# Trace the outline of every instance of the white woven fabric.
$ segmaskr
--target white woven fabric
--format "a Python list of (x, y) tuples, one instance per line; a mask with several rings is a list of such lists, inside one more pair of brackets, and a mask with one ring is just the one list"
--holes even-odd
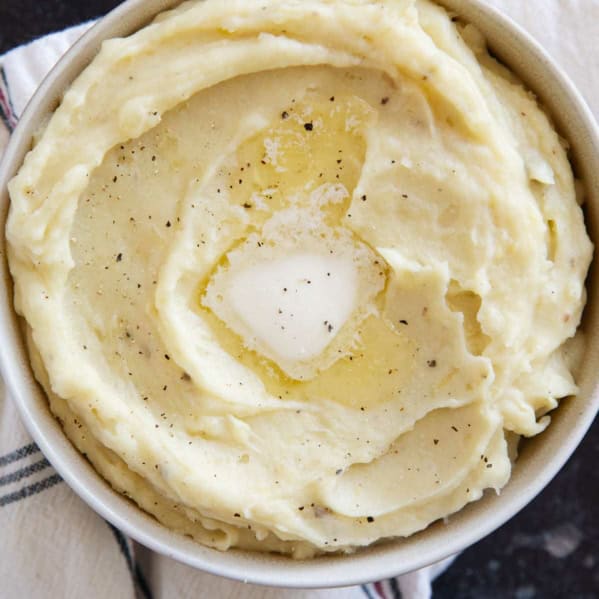
[[(447, 567), (451, 560), (390, 581), (345, 589), (305, 591), (270, 589), (233, 582), (203, 573), (156, 554), (134, 543), (95, 514), (66, 486), (27, 434), (0, 382), (0, 564), (1, 596), (8, 598), (60, 598), (113, 599), (143, 597), (165, 598), (318, 599), (386, 598), (427, 599), (431, 596), (431, 581)], [(539, 40), (579, 87), (595, 114), (599, 115), (599, 53), (595, 47), (599, 35), (599, 0), (486, 0), (510, 15)], [(0, 108), (4, 114), (5, 125), (12, 127), (41, 80), (59, 58), (90, 25), (89, 23), (46, 37), (12, 51), (0, 58), (3, 74), (0, 84)], [(8, 139), (8, 130), (0, 125), (0, 154)]]

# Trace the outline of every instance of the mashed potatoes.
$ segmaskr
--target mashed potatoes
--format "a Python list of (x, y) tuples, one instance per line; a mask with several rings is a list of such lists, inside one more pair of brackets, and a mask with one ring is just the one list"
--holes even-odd
[(410, 535), (508, 482), (514, 438), (541, 433), (560, 398), (576, 393), (563, 343), (575, 334), (585, 299), (584, 280), (592, 254), (564, 145), (531, 94), (487, 53), (479, 34), (427, 0), (232, 0), (187, 2), (127, 39), (110, 40), (68, 91), (10, 188), (12, 202), (7, 231), (17, 310), (26, 318), (32, 364), (68, 436), (111, 484), (165, 524), (219, 550), (236, 546), (308, 556), (327, 551), (350, 551), (383, 538)]

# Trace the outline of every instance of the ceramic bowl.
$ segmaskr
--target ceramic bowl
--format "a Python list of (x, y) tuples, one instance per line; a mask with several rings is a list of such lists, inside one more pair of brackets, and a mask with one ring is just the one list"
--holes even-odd
[[(236, 550), (221, 552), (203, 546), (166, 528), (110, 487), (70, 443), (51, 414), (44, 394), (33, 378), (22, 336), (20, 322), (14, 311), (12, 286), (6, 263), (3, 258), (0, 294), (0, 366), (5, 382), (27, 428), (46, 456), (71, 488), (94, 510), (121, 530), (149, 548), (204, 571), (243, 581), (282, 587), (325, 587), (350, 585), (386, 578), (420, 568), (466, 548), (497, 528), (530, 502), (556, 474), (575, 449), (593, 420), (599, 406), (599, 288), (597, 284), (597, 261), (593, 264), (588, 283), (588, 302), (582, 326), (588, 338), (588, 345), (581, 362), (578, 378), (581, 393), (575, 398), (564, 400), (554, 414), (551, 426), (539, 436), (524, 442), (511, 479), (500, 495), (489, 494), (450, 517), (446, 523), (438, 522), (410, 538), (379, 544), (359, 551), (353, 555), (321, 557), (306, 561), (295, 561), (287, 557)], [(599, 241), (599, 144), (596, 125), (582, 98), (567, 78), (534, 40), (510, 20), (479, 0), (443, 0), (443, 4), (480, 29), (486, 37), (492, 53), (523, 79), (527, 86), (535, 92), (553, 118), (558, 130), (571, 144), (571, 159), (577, 174), (585, 183), (587, 191), (586, 218), (590, 234), (596, 245)], [(9, 200), (5, 184), (14, 176), (31, 144), (32, 136), (56, 106), (62, 93), (96, 54), (103, 39), (130, 34), (145, 25), (159, 12), (177, 5), (180, 0), (128, 0), (94, 26), (65, 56), (45, 80), (28, 106), (13, 135), (0, 167), (0, 228), (2, 238)]]

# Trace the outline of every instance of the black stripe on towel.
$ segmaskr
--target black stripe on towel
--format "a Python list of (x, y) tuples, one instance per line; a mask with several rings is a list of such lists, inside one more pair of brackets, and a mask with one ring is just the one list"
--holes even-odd
[(0, 101), (0, 119), (10, 134), (11, 133), (13, 132), (14, 128), (9, 119), (9, 118), (5, 112), (4, 108), (2, 103)]
[(0, 457), (0, 467), (7, 465), (19, 460), (24, 457), (40, 451), (38, 447), (35, 443), (31, 443), (14, 451), (10, 453)]
[(400, 589), (399, 588), (398, 583), (396, 578), (390, 578), (389, 581), (390, 587), (393, 594), (393, 598), (396, 599), (402, 599), (402, 594)]
[(366, 595), (367, 599), (374, 599), (374, 597), (373, 595), (369, 589), (367, 584), (363, 584), (362, 586), (361, 584), (361, 589), (364, 593)]
[(0, 66), (0, 118), (11, 133), (14, 129), (17, 123), (17, 119), (10, 95), (7, 78), (4, 70), (2, 66)]
[(31, 475), (44, 469), (51, 465), (46, 458), (7, 475), (0, 477), (0, 486), (4, 486), (14, 482), (16, 482)]
[(0, 507), (5, 507), (5, 506), (37, 494), (54, 486), (62, 481), (62, 479), (58, 474), (54, 474), (49, 477), (31, 485), (25, 487), (18, 491), (13, 492), (0, 497)]
[(119, 547), (121, 552), (124, 557), (132, 579), (136, 593), (136, 596), (146, 599), (152, 599), (152, 594), (139, 565), (134, 560), (130, 552), (126, 537), (120, 530), (108, 522), (107, 524), (111, 530)]

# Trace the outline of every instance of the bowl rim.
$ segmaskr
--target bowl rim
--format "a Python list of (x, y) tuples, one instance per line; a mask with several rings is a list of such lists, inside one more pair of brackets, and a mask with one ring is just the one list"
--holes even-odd
[[(392, 541), (345, 556), (323, 556), (312, 560), (298, 561), (289, 558), (234, 549), (224, 553), (201, 545), (167, 529), (109, 486), (70, 443), (49, 412), (34, 398), (41, 393), (32, 377), (27, 356), (24, 352), (19, 324), (13, 308), (12, 286), (6, 260), (4, 226), (8, 205), (7, 183), (19, 167), (35, 132), (56, 104), (56, 99), (96, 53), (102, 40), (133, 32), (149, 21), (149, 17), (178, 4), (181, 0), (127, 0), (89, 29), (61, 59), (44, 80), (26, 107), (0, 161), (0, 202), (3, 250), (0, 307), (0, 370), (9, 395), (15, 403), (22, 421), (44, 454), (72, 490), (100, 516), (146, 547), (203, 571), (243, 582), (289, 588), (321, 588), (356, 585), (400, 575), (431, 564), (462, 550), (494, 531), (523, 508), (550, 482), (573, 452), (590, 426), (599, 407), (599, 394), (595, 389), (565, 443), (558, 448), (552, 461), (541, 465), (536, 477), (527, 487), (527, 492), (500, 503), (489, 518), (468, 506), (450, 518), (458, 533), (443, 534), (448, 528), (439, 523), (432, 524), (420, 550), (412, 551), (411, 558), (401, 561), (401, 541)], [(577, 117), (590, 136), (586, 143), (599, 158), (599, 132), (590, 109), (572, 83), (532, 36), (500, 11), (481, 0), (441, 0), (440, 3), (459, 13), (473, 12), (501, 27), (526, 47), (532, 59), (539, 64), (578, 112)]]

